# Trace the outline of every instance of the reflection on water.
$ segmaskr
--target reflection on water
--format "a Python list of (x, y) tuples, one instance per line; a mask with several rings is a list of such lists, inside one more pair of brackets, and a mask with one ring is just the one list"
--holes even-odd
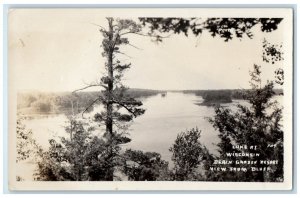
[(131, 132), (132, 142), (125, 146), (128, 148), (138, 149), (146, 151), (154, 151), (160, 153), (163, 159), (170, 161), (171, 159), (171, 154), (169, 149), (176, 139), (178, 133), (183, 132), (189, 129), (197, 127), (202, 131), (202, 135), (201, 139), (203, 144), (210, 150), (215, 150), (215, 146), (217, 133), (216, 132), (206, 118), (213, 116), (214, 110), (212, 107), (194, 105), (197, 102), (201, 102), (202, 98), (194, 95), (178, 93), (168, 93), (165, 97), (157, 96), (151, 98), (143, 102), (146, 112), (143, 116), (136, 118), (131, 128)]
[[(212, 153), (216, 154), (216, 145), (218, 141), (217, 133), (207, 119), (207, 117), (213, 117), (215, 108), (211, 107), (195, 105), (197, 103), (202, 102), (202, 98), (191, 94), (185, 94), (178, 92), (169, 92), (163, 96), (158, 95), (143, 99), (143, 106), (146, 110), (145, 114), (135, 119), (132, 124), (129, 131), (132, 141), (123, 147), (147, 151), (159, 152), (164, 160), (171, 161), (171, 154), (168, 150), (174, 142), (178, 133), (183, 132), (189, 129), (197, 127), (202, 131), (201, 141)], [(34, 137), (46, 150), (49, 145), (48, 140), (60, 136), (68, 136), (64, 129), (67, 124), (68, 119), (64, 114), (41, 117), (41, 116), (26, 120), (25, 124), (28, 129), (32, 129)], [(86, 119), (91, 118), (97, 112), (101, 111), (101, 107), (96, 107), (93, 112), (91, 112), (85, 115)], [(235, 100), (231, 103), (226, 105), (234, 109), (236, 104), (241, 103), (246, 104), (246, 101)]]

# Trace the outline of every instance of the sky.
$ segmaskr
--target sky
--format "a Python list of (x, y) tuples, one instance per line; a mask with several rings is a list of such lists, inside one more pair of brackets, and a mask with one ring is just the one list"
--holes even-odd
[[(9, 77), (18, 90), (59, 91), (73, 91), (101, 78), (104, 72), (105, 59), (101, 55), (102, 51), (101, 46), (102, 37), (96, 24), (106, 27), (107, 23), (105, 17), (106, 11), (94, 9), (79, 9), (75, 10), (58, 9), (54, 10), (48, 9), (17, 9), (10, 11), (9, 16), (8, 53)], [(262, 33), (257, 25), (253, 30), (254, 36), (252, 40), (247, 37), (226, 42), (218, 37), (213, 38), (206, 31), (200, 37), (179, 35), (173, 35), (165, 39), (159, 44), (152, 42), (150, 38), (135, 35), (129, 37), (129, 41), (140, 49), (128, 46), (122, 48), (127, 55), (118, 57), (125, 63), (132, 62), (132, 67), (124, 75), (124, 84), (132, 88), (141, 88), (165, 90), (200, 89), (230, 89), (249, 88), (249, 70), (253, 69), (253, 64), (258, 64), (262, 66), (263, 81), (274, 78), (274, 71), (280, 64), (267, 64), (262, 61), (262, 42), (264, 38), (275, 44), (284, 44), (284, 35), (285, 21), (283, 20), (278, 29), (271, 33)]]

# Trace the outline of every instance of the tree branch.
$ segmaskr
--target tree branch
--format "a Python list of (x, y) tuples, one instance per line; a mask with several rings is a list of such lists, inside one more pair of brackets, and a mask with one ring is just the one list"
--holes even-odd
[(92, 84), (94, 85), (89, 85), (87, 86), (73, 91), (72, 93), (74, 93), (78, 91), (84, 90), (91, 87), (101, 86), (102, 85)]
[(107, 86), (100, 84), (102, 85), (98, 85), (106, 89), (107, 91), (108, 87)]
[(121, 33), (118, 35), (122, 36), (128, 34), (133, 33), (135, 32), (130, 31), (128, 32)]
[(92, 25), (98, 26), (99, 27), (105, 31), (107, 30), (102, 26), (94, 23), (89, 23)]
[(134, 111), (133, 111), (124, 104), (118, 101), (115, 100), (111, 101), (123, 107), (129, 112), (135, 116), (133, 117), (137, 117), (137, 116)]
[(136, 46), (129, 43), (126, 45), (129, 45), (139, 50), (144, 50), (140, 48), (139, 48)]
[(99, 100), (102, 98), (100, 97), (99, 97), (91, 103), (82, 113), (82, 117), (83, 119), (83, 114), (91, 107)]
[(114, 53), (118, 53), (128, 57), (128, 58), (132, 58), (132, 57), (122, 52), (117, 51)]
[(155, 35), (147, 34), (141, 34), (143, 33), (128, 31), (130, 32), (125, 32), (120, 34), (120, 36), (122, 36), (128, 34), (134, 34), (142, 36), (151, 37), (158, 38), (156, 37), (165, 38), (169, 38), (172, 34), (172, 33), (166, 36)]

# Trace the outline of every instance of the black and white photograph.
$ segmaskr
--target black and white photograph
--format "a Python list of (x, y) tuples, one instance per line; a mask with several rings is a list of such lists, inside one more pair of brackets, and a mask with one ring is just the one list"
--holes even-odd
[(8, 40), (9, 186), (11, 190), (224, 190), (289, 190), (292, 186), (292, 160), (293, 132), (292, 128), (293, 80), (293, 10), (286, 8), (193, 8), (174, 8), (170, 9), (156, 8), (69, 8), (17, 8), (8, 10)]

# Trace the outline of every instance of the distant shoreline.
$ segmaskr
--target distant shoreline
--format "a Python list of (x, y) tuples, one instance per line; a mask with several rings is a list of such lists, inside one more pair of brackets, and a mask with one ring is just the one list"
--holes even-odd
[(232, 103), (232, 101), (230, 102), (226, 102), (216, 101), (212, 101), (210, 102), (200, 102), (194, 103), (195, 105), (202, 106), (218, 106), (222, 104), (228, 104)]

